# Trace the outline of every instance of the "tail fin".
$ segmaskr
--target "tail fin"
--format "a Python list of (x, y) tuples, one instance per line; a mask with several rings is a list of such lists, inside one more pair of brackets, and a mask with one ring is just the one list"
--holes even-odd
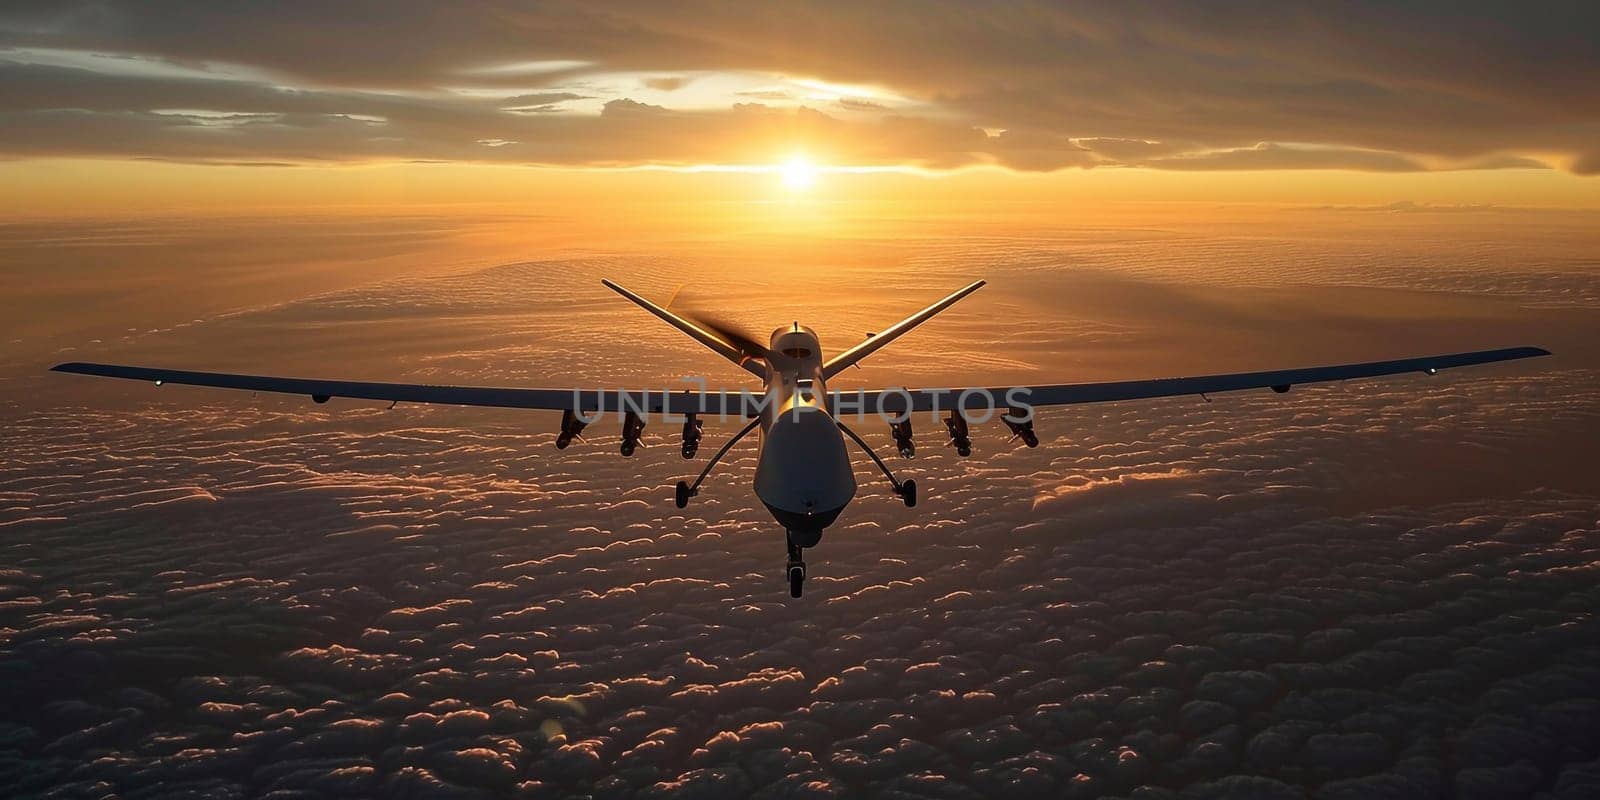
[(766, 379), (766, 370), (764, 366), (751, 358), (733, 344), (688, 320), (681, 317), (608, 280), (603, 279), (602, 284), (688, 335), (705, 346), (762, 379)]
[(881, 348), (983, 286), (987, 282), (980, 280), (974, 282), (894, 325), (879, 332), (853, 347), (828, 360), (823, 367), (824, 378), (830, 378), (870, 354)]

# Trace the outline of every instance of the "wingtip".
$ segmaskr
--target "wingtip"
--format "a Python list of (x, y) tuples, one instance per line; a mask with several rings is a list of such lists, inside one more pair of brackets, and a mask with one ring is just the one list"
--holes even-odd
[(80, 371), (85, 365), (80, 362), (63, 362), (50, 367), (48, 371), (62, 372), (67, 373), (76, 372)]

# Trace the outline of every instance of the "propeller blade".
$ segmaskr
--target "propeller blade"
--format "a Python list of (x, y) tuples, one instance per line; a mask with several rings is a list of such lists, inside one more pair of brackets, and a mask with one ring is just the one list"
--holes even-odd
[(685, 314), (698, 324), (716, 334), (745, 353), (757, 357), (767, 357), (769, 350), (752, 335), (724, 319), (704, 314), (695, 314), (691, 316)]
[(770, 356), (770, 349), (754, 335), (722, 317), (692, 309), (687, 309), (681, 306), (674, 308), (683, 287), (681, 285), (672, 295), (665, 307), (686, 318), (708, 331), (715, 334), (748, 356), (755, 358), (766, 358)]

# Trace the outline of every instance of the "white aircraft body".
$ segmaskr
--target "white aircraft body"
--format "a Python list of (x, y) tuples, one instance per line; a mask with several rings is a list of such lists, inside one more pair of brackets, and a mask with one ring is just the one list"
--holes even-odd
[(336, 397), (389, 401), (556, 410), (564, 412), (556, 446), (563, 449), (602, 413), (622, 416), (622, 455), (633, 454), (651, 413), (682, 423), (682, 454), (691, 459), (697, 451), (706, 415), (750, 420), (715, 454), (693, 483), (678, 482), (675, 503), (684, 508), (714, 467), (735, 443), (757, 428), (760, 453), (754, 479), (755, 493), (786, 531), (790, 593), (799, 598), (806, 573), (802, 550), (815, 545), (854, 497), (857, 487), (845, 439), (852, 439), (872, 460), (907, 507), (916, 505), (915, 481), (896, 479), (891, 470), (844, 421), (876, 416), (887, 422), (901, 456), (913, 456), (911, 415), (932, 411), (960, 456), (970, 455), (969, 424), (997, 416), (1026, 446), (1035, 447), (1033, 407), (1214, 393), (1259, 388), (1286, 393), (1293, 385), (1439, 370), (1550, 354), (1534, 346), (1299, 369), (1134, 381), (1005, 387), (828, 392), (826, 381), (983, 286), (979, 280), (831, 358), (824, 359), (816, 333), (797, 322), (776, 330), (764, 346), (714, 321), (688, 319), (608, 281), (602, 283), (764, 381), (763, 392), (649, 391), (495, 388), (338, 381), (188, 371), (88, 363), (65, 363), (52, 368), (60, 372), (177, 384), (308, 395), (319, 404)]

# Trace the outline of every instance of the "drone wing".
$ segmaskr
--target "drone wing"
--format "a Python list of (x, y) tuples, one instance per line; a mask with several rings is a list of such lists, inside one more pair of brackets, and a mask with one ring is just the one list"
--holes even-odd
[(714, 331), (709, 330), (664, 308), (613, 282), (603, 279), (602, 284), (689, 336), (713, 351), (760, 378), (766, 379), (766, 368), (753, 353), (746, 352)]
[(834, 397), (835, 414), (850, 414), (858, 407), (863, 414), (916, 412), (991, 408), (1003, 410), (1010, 406), (1043, 406), (1120, 401), (1176, 396), (1188, 396), (1263, 388), (1282, 393), (1296, 385), (1413, 373), (1433, 374), (1440, 370), (1548, 355), (1549, 351), (1536, 347), (1509, 348), (1384, 361), (1312, 367), (1299, 369), (1129, 381), (1009, 387), (894, 389), (860, 393), (838, 392)]
[(824, 378), (830, 378), (898, 338), (985, 285), (986, 281), (978, 280), (951, 294), (911, 316), (875, 334), (858, 344), (829, 359), (823, 366)]
[(395, 402), (571, 411), (587, 413), (632, 410), (642, 413), (661, 413), (746, 416), (745, 393), (685, 391), (681, 392), (480, 387), (328, 380), (176, 370), (133, 366), (72, 362), (54, 366), (52, 371), (94, 376), (146, 381), (159, 385), (170, 384), (304, 395), (321, 404), (334, 397)]

